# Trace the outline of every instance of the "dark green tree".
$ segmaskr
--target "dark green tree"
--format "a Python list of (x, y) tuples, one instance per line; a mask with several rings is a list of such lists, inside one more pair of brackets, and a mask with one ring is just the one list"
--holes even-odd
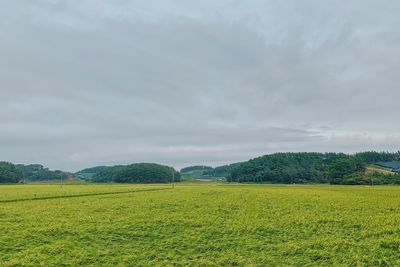
[(124, 166), (117, 166), (109, 167), (95, 174), (92, 179), (93, 182), (105, 182), (128, 183), (168, 183), (172, 182), (174, 176), (175, 182), (180, 182), (180, 173), (176, 171), (170, 167), (157, 164), (149, 163), (138, 163)]
[(58, 170), (52, 171), (54, 170), (50, 170), (39, 164), (35, 164), (27, 165), (17, 164), (19, 165), (15, 165), (18, 170), (22, 172), (25, 180), (28, 181), (45, 181), (58, 180), (62, 179), (64, 180), (68, 178), (73, 177), (73, 174), (66, 172), (65, 172)]
[(331, 164), (328, 169), (327, 176), (329, 180), (330, 183), (335, 184), (343, 184), (345, 181), (346, 177), (353, 175), (356, 173), (364, 173), (365, 171), (365, 162), (360, 159), (361, 158), (353, 157), (349, 157), (347, 158), (339, 159)]
[(328, 182), (326, 175), (327, 170), (329, 165), (338, 159), (347, 157), (349, 156), (339, 153), (309, 153), (304, 152), (300, 153), (277, 153), (253, 159), (235, 166), (231, 171), (227, 181), (238, 182), (273, 183), (324, 183)]
[(0, 162), (0, 183), (17, 183), (23, 180), (23, 173), (15, 167), (16, 166), (11, 163), (5, 162)]

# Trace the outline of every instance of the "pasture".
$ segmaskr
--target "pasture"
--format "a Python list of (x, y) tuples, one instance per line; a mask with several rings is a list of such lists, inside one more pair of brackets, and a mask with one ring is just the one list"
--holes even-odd
[(355, 266), (400, 265), (400, 187), (302, 186), (270, 185), (248, 185), (199, 184), (195, 185), (179, 185), (172, 189), (170, 185), (65, 185), (61, 188), (57, 185), (0, 185), (0, 266), (200, 266), (312, 266), (316, 265)]

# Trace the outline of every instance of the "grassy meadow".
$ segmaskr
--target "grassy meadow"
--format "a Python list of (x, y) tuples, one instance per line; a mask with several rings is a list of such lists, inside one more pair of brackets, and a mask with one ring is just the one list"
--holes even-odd
[(176, 186), (173, 190), (170, 185), (66, 185), (62, 187), (55, 185), (0, 185), (0, 266), (219, 266), (375, 266), (400, 266), (400, 187), (302, 186), (270, 185), (250, 185), (194, 184)]

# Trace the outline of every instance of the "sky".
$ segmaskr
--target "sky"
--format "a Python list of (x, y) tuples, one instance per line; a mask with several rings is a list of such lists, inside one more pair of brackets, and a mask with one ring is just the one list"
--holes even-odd
[(400, 150), (400, 126), (398, 122), (400, 97), (400, 1), (396, 0), (246, 0), (205, 0), (199, 1), (177, 0), (112, 0), (21, 0), (0, 2), (0, 160), (18, 163), (40, 163), (51, 168), (73, 171), (92, 166), (152, 162), (170, 165), (179, 168), (191, 165), (219, 165), (247, 160), (265, 154), (290, 151), (330, 151), (351, 153), (364, 150), (395, 151)]

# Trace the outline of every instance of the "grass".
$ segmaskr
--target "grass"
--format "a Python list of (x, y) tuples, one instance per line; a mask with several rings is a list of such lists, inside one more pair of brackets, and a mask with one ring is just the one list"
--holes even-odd
[(34, 199), (55, 198), (69, 197), (74, 196), (91, 195), (113, 193), (121, 193), (125, 192), (136, 191), (140, 189), (163, 188), (162, 186), (152, 185), (127, 185), (113, 184), (89, 185), (63, 185), (63, 186), (52, 184), (31, 184), (29, 185), (16, 185), (0, 186), (0, 203)]
[(366, 173), (373, 173), (375, 172), (383, 174), (390, 175), (395, 174), (394, 172), (387, 168), (382, 167), (377, 165), (368, 165), (366, 168)]
[[(166, 186), (71, 185), (62, 187), (47, 185), (0, 186), (0, 196), (1, 200), (36, 199), (0, 203), (0, 266), (181, 266), (328, 266), (400, 266), (400, 187), (300, 186), (238, 185), (177, 185), (174, 190)], [(40, 199), (41, 196), (57, 196), (58, 198)], [(145, 189), (166, 189), (155, 191), (142, 191)]]

